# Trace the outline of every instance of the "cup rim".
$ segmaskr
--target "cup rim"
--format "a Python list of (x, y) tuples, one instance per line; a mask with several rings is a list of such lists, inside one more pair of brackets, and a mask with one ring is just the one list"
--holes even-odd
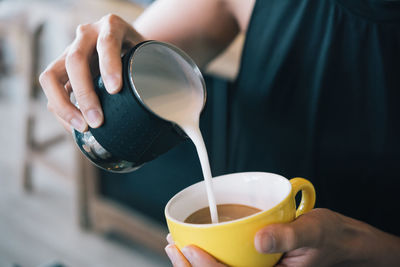
[(260, 211), (248, 216), (241, 218), (225, 222), (212, 223), (206, 224), (197, 224), (187, 223), (178, 220), (172, 217), (169, 213), (169, 209), (172, 204), (176, 198), (185, 192), (198, 185), (206, 182), (203, 180), (189, 186), (183, 189), (174, 195), (167, 203), (164, 210), (165, 218), (175, 223), (186, 226), (198, 228), (203, 228), (216, 227), (229, 224), (235, 223), (239, 223), (254, 217), (259, 216), (262, 214), (271, 213), (278, 209), (287, 202), (290, 197), (292, 190), (292, 186), (289, 180), (283, 176), (275, 173), (267, 172), (239, 172), (235, 173), (226, 174), (214, 177), (211, 179), (217, 179), (222, 178), (228, 176), (239, 176), (244, 174), (249, 175), (249, 174), (258, 175), (262, 174), (263, 175), (272, 175), (279, 179), (283, 182), (287, 184), (290, 188), (286, 196), (283, 197), (281, 201), (269, 209)]

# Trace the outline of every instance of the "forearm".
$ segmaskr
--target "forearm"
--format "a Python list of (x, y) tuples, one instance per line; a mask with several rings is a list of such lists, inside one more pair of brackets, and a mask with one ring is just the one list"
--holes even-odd
[(396, 236), (388, 234), (370, 226), (372, 234), (371, 247), (370, 252), (373, 256), (372, 261), (374, 263), (373, 266), (400, 266), (400, 238)]
[(189, 1), (173, 0), (158, 0), (148, 8), (144, 12), (134, 23), (134, 28), (147, 39), (154, 39), (172, 43), (184, 50), (194, 59), (199, 66), (204, 66), (225, 48), (229, 45), (229, 44), (239, 32), (239, 28), (233, 15), (225, 1), (219, 0), (193, 0)]
[(400, 238), (398, 237), (384, 232), (365, 223), (346, 217), (343, 229), (348, 233), (348, 241), (345, 246), (348, 252), (348, 259), (350, 263), (354, 263), (354, 265), (365, 266), (400, 266)]

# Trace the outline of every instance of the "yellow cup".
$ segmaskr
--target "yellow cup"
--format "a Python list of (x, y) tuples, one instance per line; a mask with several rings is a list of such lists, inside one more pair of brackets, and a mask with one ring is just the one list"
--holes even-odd
[[(255, 207), (262, 210), (250, 216), (232, 221), (215, 224), (194, 224), (184, 223), (185, 219), (194, 212), (209, 205), (208, 204), (204, 181), (192, 185), (177, 193), (167, 204), (165, 208), (165, 214), (169, 230), (177, 246), (181, 249), (188, 245), (193, 244), (203, 249), (221, 262), (230, 266), (272, 266), (277, 263), (282, 254), (262, 254), (256, 251), (254, 244), (254, 238), (257, 231), (270, 224), (291, 222), (297, 217), (313, 208), (315, 203), (315, 191), (313, 185), (308, 181), (302, 178), (294, 178), (289, 180), (277, 174), (257, 172), (246, 172), (225, 175), (213, 178), (213, 188), (217, 204), (240, 204)], [(300, 203), (296, 210), (295, 196), (301, 189), (302, 195)]]

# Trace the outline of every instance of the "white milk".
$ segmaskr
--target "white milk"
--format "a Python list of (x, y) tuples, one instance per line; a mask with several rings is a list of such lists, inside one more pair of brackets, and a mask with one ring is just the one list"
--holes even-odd
[(141, 88), (139, 93), (143, 101), (154, 113), (167, 120), (174, 122), (181, 127), (190, 138), (196, 147), (197, 152), (201, 165), (206, 187), (212, 222), (217, 223), (218, 217), (215, 198), (212, 187), (212, 176), (207, 151), (199, 127), (199, 117), (203, 106), (204, 96), (202, 90), (196, 90), (185, 87), (169, 79), (163, 75), (158, 75), (156, 80), (153, 76), (148, 76), (141, 74), (140, 79), (136, 79), (135, 83), (138, 89)]

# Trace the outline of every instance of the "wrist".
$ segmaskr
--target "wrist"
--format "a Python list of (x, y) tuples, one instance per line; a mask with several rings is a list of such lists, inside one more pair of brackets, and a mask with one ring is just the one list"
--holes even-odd
[(351, 218), (345, 217), (345, 222), (343, 226), (345, 237), (346, 235), (345, 244), (343, 247), (348, 251), (344, 253), (346, 261), (349, 265), (362, 266), (395, 266), (400, 263), (400, 238), (382, 231), (365, 223)]

